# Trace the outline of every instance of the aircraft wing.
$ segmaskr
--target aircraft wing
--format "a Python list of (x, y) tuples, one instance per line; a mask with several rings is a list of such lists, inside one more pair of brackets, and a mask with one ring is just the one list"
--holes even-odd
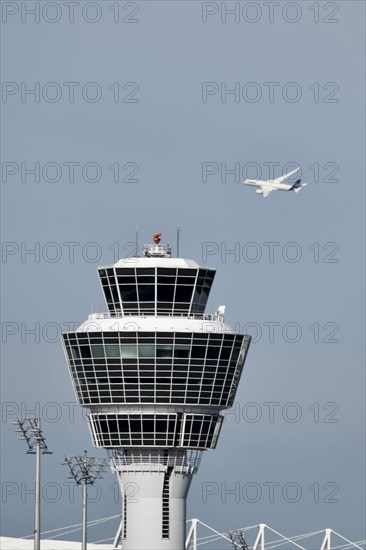
[(264, 198), (268, 197), (268, 196), (274, 189), (270, 187), (262, 186), (261, 185), (262, 194)]
[(290, 172), (285, 175), (279, 177), (275, 179), (274, 179), (273, 183), (277, 184), (282, 182), (282, 181), (286, 179), (295, 173), (299, 170), (299, 167), (296, 168), (296, 169)]

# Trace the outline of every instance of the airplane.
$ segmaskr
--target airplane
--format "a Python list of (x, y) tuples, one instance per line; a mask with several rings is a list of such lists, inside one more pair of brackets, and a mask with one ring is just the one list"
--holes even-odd
[(306, 183), (301, 183), (301, 179), (296, 180), (295, 184), (288, 184), (281, 182), (298, 171), (299, 167), (296, 168), (296, 169), (288, 173), (273, 180), (258, 180), (246, 179), (243, 183), (247, 185), (256, 186), (261, 188), (256, 190), (256, 193), (263, 196), (265, 198), (273, 191), (281, 190), (282, 191), (294, 191), (297, 193), (304, 187), (308, 184)]

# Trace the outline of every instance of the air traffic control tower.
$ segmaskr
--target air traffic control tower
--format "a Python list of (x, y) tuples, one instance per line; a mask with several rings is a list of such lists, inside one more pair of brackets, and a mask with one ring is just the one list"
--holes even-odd
[(215, 269), (200, 266), (192, 260), (172, 257), (169, 245), (161, 245), (159, 233), (153, 245), (145, 245), (143, 256), (120, 260), (112, 266), (99, 268), (98, 272), (109, 313), (92, 314), (75, 332), (63, 333), (64, 348), (79, 405), (89, 409), (88, 420), (94, 446), (108, 451), (112, 471), (117, 475), (123, 498), (122, 520), (119, 531), (123, 550), (185, 550), (186, 499), (192, 478), (199, 465), (202, 451), (216, 447), (223, 419), (220, 412), (233, 404), (250, 341), (250, 336), (236, 334), (223, 320), (223, 305), (212, 316), (204, 313), (215, 274)]

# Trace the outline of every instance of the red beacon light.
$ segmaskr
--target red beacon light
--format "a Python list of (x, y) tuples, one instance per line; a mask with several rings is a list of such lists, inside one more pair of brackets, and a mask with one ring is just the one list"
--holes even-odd
[(153, 242), (158, 245), (159, 244), (161, 240), (161, 236), (162, 234), (161, 232), (157, 232), (154, 236), (153, 238)]

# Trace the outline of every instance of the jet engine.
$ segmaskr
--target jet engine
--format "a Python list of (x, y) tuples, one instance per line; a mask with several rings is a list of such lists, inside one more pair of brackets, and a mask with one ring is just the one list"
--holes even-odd
[(257, 191), (256, 189), (256, 193), (260, 195), (263, 195), (263, 193), (262, 189), (258, 189)]

